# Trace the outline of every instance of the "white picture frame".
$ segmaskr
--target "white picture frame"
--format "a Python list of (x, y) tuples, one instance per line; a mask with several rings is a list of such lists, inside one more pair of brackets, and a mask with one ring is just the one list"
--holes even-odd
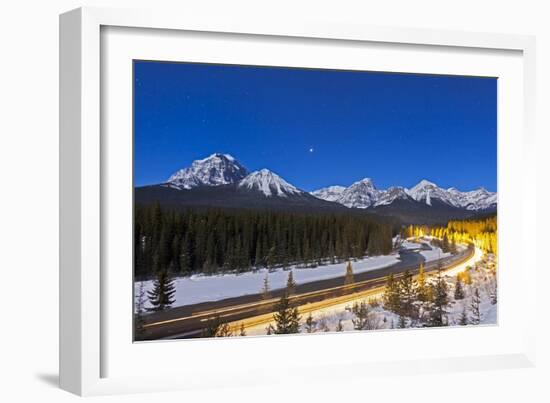
[[(298, 375), (303, 379), (322, 379), (332, 372), (343, 378), (349, 375), (393, 374), (522, 367), (533, 366), (535, 361), (534, 330), (526, 322), (511, 330), (503, 321), (498, 326), (475, 329), (440, 329), (371, 334), (326, 335), (310, 339), (301, 336), (192, 341), (133, 344), (124, 332), (131, 318), (131, 299), (113, 297), (111, 281), (123, 283), (125, 277), (115, 278), (106, 270), (112, 257), (108, 242), (128, 224), (118, 219), (113, 200), (128, 201), (128, 187), (120, 187), (116, 196), (112, 184), (120, 177), (128, 183), (128, 172), (114, 167), (110, 159), (118, 150), (128, 157), (131, 146), (124, 134), (112, 135), (112, 125), (120, 125), (121, 133), (126, 133), (131, 102), (126, 89), (117, 86), (128, 60), (137, 55), (144, 59), (157, 48), (154, 58), (172, 60), (171, 50), (182, 34), (191, 33), (195, 39), (214, 34), (216, 42), (227, 43), (235, 38), (252, 38), (252, 42), (286, 43), (296, 41), (303, 50), (310, 46), (327, 46), (334, 51), (352, 44), (360, 54), (362, 46), (394, 47), (393, 61), (384, 67), (383, 60), (377, 68), (389, 70), (401, 52), (417, 51), (434, 65), (432, 73), (447, 72), (450, 57), (455, 63), (454, 74), (490, 75), (496, 59), (505, 54), (498, 68), (505, 80), (504, 95), (517, 95), (513, 101), (499, 93), (499, 230), (503, 224), (508, 230), (499, 235), (499, 249), (516, 240), (516, 249), (499, 255), (501, 268), (514, 267), (522, 273), (514, 279), (524, 302), (524, 312), (535, 312), (535, 285), (523, 280), (535, 277), (536, 263), (534, 255), (527, 253), (527, 234), (535, 232), (536, 216), (519, 191), (513, 196), (507, 183), (513, 180), (523, 188), (534, 185), (533, 133), (535, 74), (535, 40), (528, 36), (359, 26), (317, 21), (286, 22), (263, 20), (217, 20), (145, 10), (125, 10), (81, 7), (60, 16), (60, 383), (62, 388), (80, 395), (145, 392), (179, 389), (280, 382)], [(314, 348), (329, 348), (335, 337), (346, 338), (345, 345), (351, 351), (367, 337), (377, 345), (407, 341), (430, 344), (457, 334), (464, 339), (502, 339), (507, 341), (485, 353), (476, 350), (467, 355), (459, 349), (407, 355), (401, 358), (378, 355), (373, 350), (368, 358), (350, 355), (348, 359), (313, 359)], [(131, 372), (132, 359), (139, 355), (143, 365), (168, 352), (182, 355), (197, 364), (200, 354), (228, 357), (247, 374), (246, 378), (209, 371), (208, 382), (204, 377), (208, 368), (197, 365), (193, 373), (186, 373), (185, 365), (169, 366), (164, 373), (150, 376)], [(308, 371), (301, 362), (276, 362), (281, 349), (292, 349), (309, 358)], [(277, 374), (263, 374), (257, 359), (266, 350), (272, 354), (271, 366)], [(499, 301), (506, 300), (514, 283), (510, 270), (505, 270)], [(246, 44), (244, 39), (242, 49), (232, 48), (242, 62), (248, 61)], [(312, 50), (310, 59), (301, 59), (301, 65), (318, 66)], [(120, 112), (116, 121), (110, 121), (111, 107)], [(477, 65), (457, 62), (463, 57), (471, 57)], [(208, 61), (218, 61), (214, 43)], [(427, 69), (419, 62), (407, 70)], [(120, 63), (109, 64), (105, 57), (120, 59)], [(517, 160), (514, 170), (502, 163)], [(114, 32), (113, 40), (106, 41), (104, 33)], [(501, 312), (512, 308), (499, 302)], [(144, 36), (138, 41), (130, 42), (140, 32)], [(121, 165), (128, 168), (128, 159), (123, 157)], [(506, 119), (501, 121), (502, 112), (509, 112)], [(193, 60), (204, 60), (198, 52)], [(273, 55), (262, 62), (273, 63)], [(447, 54), (440, 58), (429, 52)], [(116, 366), (112, 362), (127, 363)]]

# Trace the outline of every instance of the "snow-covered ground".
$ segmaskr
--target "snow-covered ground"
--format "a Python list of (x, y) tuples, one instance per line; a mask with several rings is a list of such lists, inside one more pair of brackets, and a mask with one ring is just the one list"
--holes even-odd
[[(444, 253), (441, 248), (430, 245), (428, 242), (413, 242), (409, 240), (404, 240), (401, 245), (402, 248), (410, 250), (418, 250), (421, 255), (425, 258), (426, 262), (428, 262), (451, 256), (451, 253)], [(421, 249), (427, 245), (432, 250)]]
[[(471, 310), (472, 296), (476, 287), (479, 291), (481, 301), (480, 302), (481, 324), (497, 324), (497, 304), (493, 304), (492, 297), (496, 292), (496, 277), (494, 257), (485, 255), (477, 247), (474, 256), (459, 266), (445, 272), (445, 276), (449, 289), (448, 293), (451, 303), (448, 309), (448, 322), (450, 326), (458, 325), (465, 307), (469, 319), (472, 315)], [(398, 316), (392, 312), (385, 310), (382, 305), (382, 292), (366, 298), (359, 299), (317, 310), (311, 313), (316, 325), (316, 331), (336, 331), (339, 322), (344, 331), (355, 330), (352, 321), (355, 317), (351, 310), (354, 303), (378, 301), (380, 303), (370, 307), (371, 321), (376, 324), (376, 329), (389, 329), (398, 327)], [(468, 267), (472, 283), (463, 285), (465, 297), (460, 300), (454, 300), (456, 274), (466, 271)], [(258, 326), (246, 329), (247, 335), (265, 335), (267, 324), (263, 324)], [(302, 332), (305, 332), (305, 321), (308, 315), (302, 315)]]
[(409, 250), (419, 250), (422, 248), (422, 244), (418, 242), (413, 242), (409, 240), (404, 240), (401, 244), (401, 248)]
[(447, 252), (445, 253), (438, 247), (432, 247), (432, 249), (430, 250), (423, 250), (419, 253), (425, 258), (426, 262), (428, 262), (444, 258), (451, 256), (451, 253)]
[[(269, 273), (265, 268), (256, 271), (239, 274), (228, 274), (213, 276), (199, 275), (177, 278), (174, 281), (176, 289), (174, 307), (209, 301), (214, 301), (251, 294), (260, 293), (267, 273), (270, 289), (280, 289), (286, 287), (289, 270), (278, 269)], [(312, 268), (292, 268), (294, 279), (297, 284), (305, 283), (344, 276), (346, 263), (338, 263)], [(382, 268), (390, 266), (400, 261), (398, 253), (389, 255), (375, 256), (352, 262), (353, 270), (355, 274)], [(153, 280), (143, 281), (145, 291), (152, 289)], [(136, 297), (138, 295), (141, 282), (136, 282), (134, 285)], [(149, 306), (146, 300), (145, 307)]]

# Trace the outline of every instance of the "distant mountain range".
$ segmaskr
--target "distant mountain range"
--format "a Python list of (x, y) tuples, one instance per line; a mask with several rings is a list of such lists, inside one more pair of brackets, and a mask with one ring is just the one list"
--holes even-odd
[(309, 193), (294, 186), (270, 170), (264, 169), (250, 173), (243, 165), (230, 155), (215, 153), (206, 158), (194, 161), (191, 166), (177, 171), (164, 183), (136, 188), (135, 195), (136, 202), (141, 203), (159, 202), (174, 207), (267, 208), (282, 210), (325, 211), (365, 211), (380, 215), (396, 217), (406, 222), (425, 223), (443, 221), (453, 218), (465, 218), (476, 214), (496, 211), (497, 201), (497, 194), (481, 188), (472, 191), (462, 192), (454, 188), (444, 189), (424, 179), (410, 189), (396, 186), (385, 189), (377, 189), (369, 177), (354, 183), (350, 187), (338, 186), (330, 186)]
[(497, 194), (481, 188), (463, 193), (455, 188), (444, 189), (439, 187), (435, 184), (426, 180), (421, 181), (411, 189), (396, 186), (383, 190), (377, 189), (370, 178), (366, 178), (347, 187), (339, 186), (329, 186), (310, 193), (318, 198), (339, 203), (351, 208), (368, 208), (389, 205), (398, 200), (412, 200), (431, 206), (433, 199), (453, 207), (475, 211), (486, 210), (496, 207), (497, 201)]

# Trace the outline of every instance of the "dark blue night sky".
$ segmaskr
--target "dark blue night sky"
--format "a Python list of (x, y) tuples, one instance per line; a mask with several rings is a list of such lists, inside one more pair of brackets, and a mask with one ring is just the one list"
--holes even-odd
[(164, 182), (174, 171), (215, 152), (230, 153), (251, 171), (263, 168), (272, 170), (294, 185), (308, 191), (335, 184), (347, 186), (365, 177), (371, 177), (378, 189), (395, 185), (410, 187), (425, 178), (444, 188), (454, 186), (464, 191), (482, 186), (496, 192), (496, 101), (497, 81), (493, 78), (460, 77), (259, 67), (149, 62), (134, 63), (135, 97), (135, 186)]

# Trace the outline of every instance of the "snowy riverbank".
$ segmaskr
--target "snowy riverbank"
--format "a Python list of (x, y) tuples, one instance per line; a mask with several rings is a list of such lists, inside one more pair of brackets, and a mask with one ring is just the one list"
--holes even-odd
[[(195, 275), (188, 277), (182, 277), (174, 279), (176, 290), (174, 307), (187, 305), (210, 301), (215, 301), (245, 295), (260, 293), (264, 279), (267, 273), (270, 289), (280, 289), (286, 286), (289, 270), (278, 269), (269, 273), (265, 268), (256, 271), (239, 274), (227, 274), (211, 276), (201, 275)], [(314, 268), (300, 268), (292, 267), (295, 283), (300, 284), (344, 276), (346, 263), (331, 264)], [(353, 270), (355, 274), (387, 267), (400, 262), (399, 254), (395, 254), (370, 257), (353, 262)], [(145, 291), (152, 289), (153, 280), (143, 281)], [(135, 295), (138, 295), (141, 282), (134, 283)], [(149, 307), (148, 300), (145, 304), (145, 308)]]

